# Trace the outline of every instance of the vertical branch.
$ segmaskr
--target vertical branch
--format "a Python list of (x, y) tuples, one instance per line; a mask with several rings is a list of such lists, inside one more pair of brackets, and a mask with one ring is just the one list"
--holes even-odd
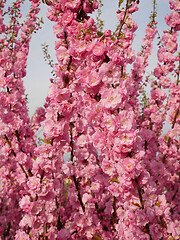
[(70, 140), (71, 154), (70, 161), (73, 162), (74, 155), (74, 151), (73, 140), (73, 136), (72, 136), (74, 124), (71, 122), (70, 125)]
[[(142, 197), (142, 190), (140, 186), (139, 185), (137, 178), (135, 178), (135, 182), (137, 187), (139, 197), (141, 205), (141, 209), (144, 209), (144, 203)], [(146, 224), (145, 228), (144, 229), (145, 233), (146, 231), (149, 236), (150, 238), (150, 240), (152, 240), (152, 237), (149, 230), (149, 224)]]
[[(12, 148), (11, 142), (9, 140), (8, 136), (6, 135), (3, 136), (5, 137), (6, 141), (11, 149), (11, 153), (15, 156), (13, 157), (16, 157), (16, 153), (15, 152)], [(28, 178), (28, 175), (25, 170), (22, 164), (18, 163), (24, 174), (25, 174), (26, 178)]]
[(128, 12), (129, 6), (129, 0), (127, 0), (126, 5), (126, 7), (123, 19), (121, 24), (119, 30), (117, 37), (120, 37), (123, 26), (124, 25), (126, 21), (125, 20)]
[[(177, 71), (177, 79), (176, 84), (178, 87), (180, 80), (179, 78), (180, 74), (180, 59), (179, 61), (179, 65)], [(180, 51), (179, 53), (179, 60), (180, 58)]]
[(96, 24), (98, 31), (102, 32), (103, 31), (104, 21), (101, 19), (102, 11), (101, 9), (103, 5), (103, 1), (102, 0), (98, 0), (99, 2), (99, 7), (97, 11), (96, 21), (98, 22)]
[(43, 238), (43, 240), (48, 240), (48, 237), (46, 236), (47, 232), (47, 223), (45, 224), (44, 225)]
[(153, 0), (153, 7), (152, 18), (151, 16), (152, 20), (153, 24), (155, 22), (155, 18), (157, 13), (157, 5), (156, 0)]
[(140, 187), (138, 182), (136, 178), (135, 179), (135, 180), (137, 188), (140, 201), (141, 205), (141, 208), (144, 209), (144, 205), (142, 197), (142, 189)]
[(82, 208), (83, 212), (85, 212), (85, 207), (82, 201), (82, 198), (81, 198), (79, 185), (75, 176), (76, 175), (73, 175), (73, 179), (75, 184), (76, 189), (78, 193), (78, 199)]
[(176, 120), (179, 113), (180, 105), (180, 103), (175, 113), (175, 116), (173, 121), (172, 128), (173, 129), (176, 123)]
[[(71, 176), (73, 177), (73, 179), (78, 195), (78, 199), (82, 208), (83, 212), (85, 212), (85, 207), (82, 201), (82, 198), (81, 197), (79, 184), (77, 180), (75, 175)], [(71, 121), (70, 126), (70, 139), (71, 155), (70, 159), (73, 163), (74, 153), (73, 138), (73, 129), (74, 125)]]
[(117, 216), (116, 209), (116, 197), (113, 197), (113, 211), (114, 209), (112, 219), (113, 230), (115, 230), (115, 225)]

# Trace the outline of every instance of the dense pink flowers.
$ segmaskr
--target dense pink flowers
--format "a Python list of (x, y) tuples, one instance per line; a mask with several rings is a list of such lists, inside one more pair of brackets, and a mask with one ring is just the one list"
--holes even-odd
[(125, 95), (125, 89), (120, 89), (118, 86), (117, 88), (113, 89), (115, 88), (106, 89), (102, 89), (101, 94), (101, 101), (100, 101), (103, 107), (107, 109), (111, 109), (111, 110), (115, 109), (119, 107), (121, 102), (122, 102), (123, 94), (124, 93)]
[(26, 212), (30, 212), (30, 211), (32, 208), (32, 204), (30, 200), (30, 197), (26, 195), (27, 196), (24, 196), (21, 200), (19, 204), (21, 208), (22, 209)]
[(18, 230), (15, 236), (15, 240), (30, 240), (30, 238), (28, 234), (23, 231), (19, 230)]
[[(165, 239), (173, 240), (180, 238), (179, 195), (179, 133), (180, 129), (179, 80), (178, 32), (180, 28), (179, 15), (179, 0), (169, 0), (172, 13), (164, 18), (170, 29), (163, 32), (157, 53), (158, 62), (151, 76), (145, 76), (157, 30), (156, 11), (152, 13), (143, 38), (141, 50), (136, 54), (132, 46), (137, 26), (133, 19), (133, 13), (138, 10), (139, 1), (127, 1), (123, 9), (117, 11), (117, 17), (120, 24), (114, 34), (109, 30), (99, 32), (92, 17), (88, 15), (98, 8), (98, 1), (80, 0), (43, 0), (49, 6), (47, 17), (54, 22), (53, 31), (57, 38), (55, 45), (57, 62), (54, 66), (54, 77), (51, 81), (44, 107), (38, 108), (31, 120), (28, 115), (22, 77), (26, 76), (26, 65), (31, 34), (39, 28), (38, 15), (40, 1), (32, 0), (29, 14), (24, 23), (20, 24), (22, 0), (17, 0), (6, 13), (5, 2), (0, 1), (0, 33), (4, 34), (0, 44), (0, 113), (0, 187), (1, 191), (0, 204), (0, 234), (3, 239), (27, 240), (46, 239), (69, 240), (78, 239), (113, 240), (144, 239), (148, 240)], [(163, 128), (167, 118), (170, 130), (163, 134)], [(44, 136), (37, 138), (37, 130), (42, 127)], [(10, 14), (10, 25), (5, 24), (5, 14)], [(150, 93), (147, 98), (146, 86)], [(13, 14), (17, 14), (16, 19)]]
[(106, 49), (104, 44), (101, 42), (96, 42), (93, 48), (93, 54), (96, 56), (102, 56), (104, 53)]

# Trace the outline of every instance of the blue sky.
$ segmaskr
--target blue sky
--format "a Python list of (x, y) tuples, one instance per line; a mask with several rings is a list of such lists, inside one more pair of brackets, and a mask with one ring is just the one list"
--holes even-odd
[[(36, 109), (44, 104), (50, 82), (49, 80), (52, 76), (51, 75), (51, 69), (43, 59), (43, 53), (41, 44), (45, 43), (49, 45), (49, 52), (54, 60), (55, 59), (54, 42), (56, 40), (53, 34), (52, 29), (53, 24), (46, 18), (47, 9), (46, 5), (42, 4), (41, 9), (39, 16), (42, 16), (45, 24), (42, 26), (43, 28), (33, 36), (30, 46), (30, 51), (28, 60), (27, 75), (25, 79), (24, 83), (28, 97), (29, 104), (28, 104), (30, 116), (34, 113)], [(135, 20), (139, 27), (138, 28), (133, 46), (136, 52), (140, 49), (142, 39), (144, 36), (146, 26), (149, 20), (149, 18), (152, 8), (152, 0), (142, 0), (139, 6), (139, 11), (133, 15)], [(103, 0), (104, 5), (102, 9), (102, 18), (105, 24), (104, 29), (108, 29), (115, 30), (118, 23), (116, 17), (116, 12), (118, 8), (118, 0)], [(163, 30), (167, 29), (164, 19), (165, 15), (170, 12), (168, 0), (157, 0), (158, 8), (158, 18), (157, 16), (159, 34), (162, 34)], [(156, 61), (157, 39), (154, 44), (155, 48), (153, 54), (150, 59), (150, 66), (148, 69), (149, 72), (155, 65)]]

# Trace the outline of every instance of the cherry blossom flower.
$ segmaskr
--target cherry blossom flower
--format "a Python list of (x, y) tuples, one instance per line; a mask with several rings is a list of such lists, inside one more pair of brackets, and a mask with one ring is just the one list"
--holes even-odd
[(30, 200), (30, 197), (27, 195), (25, 196), (20, 200), (19, 205), (21, 208), (22, 209), (26, 212), (30, 212), (30, 211), (32, 208), (32, 204)]
[(30, 237), (29, 236), (26, 232), (19, 230), (16, 232), (15, 239), (16, 240), (30, 240)]

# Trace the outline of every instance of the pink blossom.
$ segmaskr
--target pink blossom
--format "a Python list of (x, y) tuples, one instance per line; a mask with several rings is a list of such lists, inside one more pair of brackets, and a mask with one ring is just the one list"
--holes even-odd
[(138, 11), (138, 4), (137, 3), (133, 3), (132, 5), (128, 10), (128, 12), (132, 14), (133, 13), (137, 11)]
[(53, 27), (53, 32), (58, 38), (62, 36), (60, 35), (62, 35), (64, 30), (64, 26), (60, 23), (56, 23)]
[(122, 100), (122, 93), (120, 89), (118, 88), (111, 88), (109, 89), (102, 89), (101, 94), (101, 100), (100, 102), (104, 108), (113, 110), (114, 109), (119, 107)]
[(105, 45), (101, 42), (96, 42), (93, 48), (93, 54), (96, 56), (102, 56), (104, 53), (106, 49)]
[(101, 185), (99, 182), (93, 182), (91, 185), (91, 191), (95, 193), (98, 193), (100, 191)]
[(150, 176), (149, 172), (145, 171), (146, 172), (142, 172), (138, 179), (139, 183), (139, 184), (144, 185), (146, 185), (148, 183)]
[(137, 30), (138, 26), (133, 19), (129, 16), (126, 21), (126, 23), (125, 30), (129, 31), (129, 30), (133, 32), (133, 33)]
[(172, 234), (172, 236), (174, 239), (178, 239), (180, 235), (180, 222), (177, 220), (174, 221), (176, 222), (172, 222), (168, 223), (167, 230), (167, 232)]
[(133, 33), (131, 32), (125, 32), (125, 38), (129, 40), (133, 39)]
[(103, 63), (99, 69), (99, 75), (102, 80), (105, 84), (117, 84), (119, 83), (121, 74), (118, 67), (113, 63), (111, 62), (107, 63)]
[(110, 182), (110, 186), (109, 184), (108, 189), (110, 191), (113, 196), (118, 197), (120, 196), (121, 192), (121, 190), (118, 183), (114, 182)]
[(118, 122), (117, 123), (119, 128), (124, 131), (125, 130), (129, 130), (133, 127), (134, 119), (134, 113), (133, 111), (129, 111), (123, 110), (122, 112), (121, 110), (117, 117)]
[(92, 197), (90, 194), (86, 193), (84, 193), (82, 197), (82, 200), (85, 205)]
[(163, 88), (168, 88), (169, 87), (171, 83), (171, 79), (169, 77), (165, 76), (161, 76), (160, 79), (161, 84)]
[(69, 60), (70, 56), (69, 55), (69, 51), (67, 50), (68, 49), (62, 46), (61, 46), (57, 49), (56, 54), (57, 60), (61, 63), (62, 61), (63, 64), (67, 64)]
[(167, 15), (165, 16), (165, 20), (168, 26), (171, 27), (175, 28), (177, 30), (179, 29), (180, 23), (180, 13), (179, 13), (175, 11), (173, 11), (171, 15)]
[(65, 6), (68, 8), (73, 9), (74, 9), (78, 8), (81, 2), (80, 0), (66, 0)]
[(0, 14), (0, 34), (4, 32), (5, 32), (5, 24), (3, 24), (3, 22), (2, 11)]
[(80, 41), (76, 41), (73, 47), (74, 48), (75, 48), (78, 53), (84, 53), (86, 50), (86, 42), (82, 40)]
[(158, 78), (159, 78), (163, 75), (163, 71), (160, 65), (158, 65), (154, 70), (154, 76)]
[(17, 161), (21, 164), (22, 164), (26, 163), (27, 159), (27, 155), (22, 152), (19, 152), (16, 156)]
[(162, 228), (158, 225), (160, 224), (155, 224), (155, 223), (151, 225), (150, 226), (150, 233), (152, 237), (152, 238), (156, 238), (161, 239), (163, 237), (162, 230)]
[(125, 11), (123, 10), (119, 11), (119, 9), (116, 14), (117, 17), (120, 22), (121, 24), (124, 17)]
[(165, 195), (161, 195), (159, 196), (158, 197), (157, 206), (155, 206), (155, 208), (156, 214), (160, 216), (164, 214), (164, 213), (168, 207), (166, 199), (166, 196)]
[(56, 239), (61, 240), (66, 240), (70, 238), (71, 237), (70, 233), (67, 229), (63, 228), (65, 229), (61, 229), (58, 233), (58, 238)]
[(28, 182), (27, 183), (29, 188), (32, 190), (38, 189), (40, 185), (40, 179), (35, 176), (31, 176), (33, 177), (30, 177)]
[(54, 120), (45, 120), (44, 123), (44, 133), (46, 138), (49, 139), (56, 136), (63, 135), (65, 127), (66, 122), (65, 121), (64, 119), (61, 119), (61, 123), (60, 125), (60, 121), (59, 121), (55, 123)]
[(162, 101), (166, 98), (166, 94), (162, 89), (158, 88), (154, 89), (151, 91), (151, 97), (154, 99), (158, 101)]
[(106, 202), (106, 207), (104, 211), (106, 214), (111, 215), (113, 212), (112, 202), (111, 201), (107, 201), (109, 202)]
[(32, 208), (32, 204), (30, 200), (30, 197), (27, 195), (25, 196), (20, 200), (19, 205), (23, 211), (24, 210), (26, 212), (30, 212)]
[(90, 87), (94, 87), (98, 85), (101, 81), (101, 80), (98, 73), (96, 71), (92, 71), (88, 74), (87, 81), (87, 86)]
[(85, 13), (92, 13), (93, 9), (92, 7), (93, 7), (90, 3), (89, 1), (85, 0), (83, 3), (83, 9)]
[(18, 230), (16, 231), (15, 240), (30, 240), (30, 239), (29, 235), (25, 232), (21, 230)]
[(85, 26), (83, 26), (88, 28), (91, 27), (95, 24), (95, 20), (91, 17), (89, 17), (87, 21), (83, 24), (85, 24)]
[(153, 39), (155, 34), (156, 34), (157, 30), (155, 27), (150, 27), (146, 28), (146, 34), (148, 38), (149, 39)]
[(115, 130), (116, 126), (115, 121), (116, 123), (116, 119), (115, 116), (110, 114), (104, 113), (103, 115), (103, 119), (102, 126), (103, 126), (108, 130), (112, 132)]
[(177, 0), (174, 2), (174, 10), (176, 11), (180, 11), (180, 2)]
[(133, 158), (126, 158), (124, 159), (123, 160), (123, 166), (126, 171), (130, 173), (134, 170), (136, 162), (137, 161)]
[(98, 1), (93, 1), (93, 9), (98, 9), (99, 5)]
[(107, 140), (106, 132), (102, 131), (96, 131), (92, 136), (92, 140), (95, 147), (100, 150), (101, 149), (105, 147)]
[[(0, 143), (0, 188), (1, 192), (0, 205), (1, 212), (0, 221), (0, 235), (3, 239), (9, 236), (13, 239), (38, 239), (43, 238), (64, 240), (77, 239), (136, 239), (178, 239), (180, 234), (178, 216), (179, 123), (179, 86), (177, 82), (179, 57), (176, 53), (178, 46), (178, 30), (180, 30), (179, 13), (179, 0), (168, 0), (173, 13), (165, 18), (170, 30), (165, 30), (157, 55), (159, 62), (154, 71), (154, 75), (157, 79), (153, 81), (150, 93), (150, 98), (147, 104), (142, 90), (144, 85), (149, 84), (151, 79), (146, 77), (145, 69), (148, 65), (156, 30), (155, 14), (147, 26), (142, 48), (140, 52), (136, 54), (132, 47), (134, 36), (137, 25), (130, 16), (138, 10), (138, 1), (134, 1), (128, 6), (123, 2), (127, 10), (123, 8), (116, 13), (121, 25), (114, 36), (107, 30), (100, 38), (94, 20), (88, 14), (98, 7), (98, 0), (43, 0), (49, 7), (47, 16), (55, 24), (53, 28), (54, 33), (58, 39), (55, 44), (55, 48), (58, 64), (54, 64), (53, 75), (44, 107), (35, 113), (31, 121), (28, 115), (22, 77), (26, 76), (26, 65), (28, 56), (31, 33), (40, 29), (38, 16), (40, 0), (30, 0), (31, 7), (27, 19), (21, 21), (21, 5), (24, 0), (19, 0), (9, 9), (5, 6), (7, 1), (0, 0), (0, 32), (4, 34), (0, 40), (0, 113), (0, 128), (1, 132)], [(166, 117), (170, 120), (171, 129), (163, 136), (162, 129)], [(35, 134), (43, 121), (43, 135), (40, 146)], [(145, 99), (144, 106), (141, 105), (141, 96)], [(133, 64), (131, 72), (127, 64)], [(167, 94), (165, 88), (169, 88), (168, 99)], [(8, 14), (11, 21), (7, 23)]]
[(125, 55), (127, 63), (132, 64), (134, 62), (135, 58), (135, 51), (130, 47), (128, 47), (128, 48)]
[(104, 36), (109, 37), (111, 34), (111, 30), (107, 29), (109, 30), (107, 30), (104, 32)]
[(113, 161), (110, 160), (105, 158), (102, 162), (102, 168), (105, 173), (111, 176), (113, 176), (115, 172), (115, 167)]
[(83, 134), (79, 136), (77, 140), (77, 146), (78, 144), (81, 148), (82, 147), (88, 144), (89, 142), (89, 137), (86, 135)]
[(146, 213), (145, 210), (141, 209), (137, 209), (135, 213), (136, 217), (136, 221), (138, 226), (146, 226), (147, 223), (148, 225), (148, 218)]
[[(62, 16), (62, 18), (63, 24), (68, 24), (72, 21), (74, 16), (72, 11), (69, 10), (65, 12)], [(75, 1), (77, 2), (79, 0)], [(74, 0), (73, 2), (75, 2)]]
[(25, 227), (26, 225), (30, 227), (31, 229), (33, 226), (33, 224), (35, 220), (35, 217), (34, 217), (30, 215), (27, 214), (25, 215), (24, 216), (21, 220), (19, 224), (20, 227)]
[(136, 139), (136, 132), (125, 131), (123, 132), (119, 132), (117, 137), (115, 137), (114, 142), (113, 150), (118, 153), (123, 152), (123, 153), (130, 152)]

